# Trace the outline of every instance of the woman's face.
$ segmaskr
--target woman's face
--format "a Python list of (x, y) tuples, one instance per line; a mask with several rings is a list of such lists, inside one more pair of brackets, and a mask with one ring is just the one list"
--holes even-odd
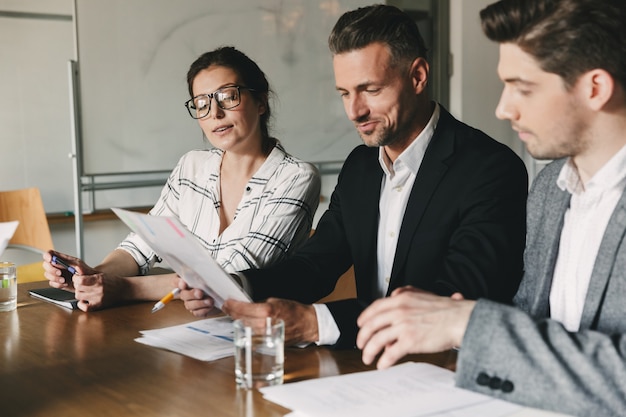
[[(258, 150), (262, 141), (260, 126), (260, 117), (265, 111), (265, 104), (257, 101), (247, 89), (239, 88), (240, 104), (233, 109), (225, 110), (219, 107), (214, 96), (210, 100), (210, 111), (206, 116), (198, 120), (199, 124), (210, 143), (215, 147), (223, 150), (239, 153), (246, 153)], [(233, 86), (238, 85), (243, 87), (236, 73), (230, 68), (218, 66), (210, 66), (197, 74), (192, 83), (193, 97), (203, 94), (212, 94), (217, 90), (227, 86)]]

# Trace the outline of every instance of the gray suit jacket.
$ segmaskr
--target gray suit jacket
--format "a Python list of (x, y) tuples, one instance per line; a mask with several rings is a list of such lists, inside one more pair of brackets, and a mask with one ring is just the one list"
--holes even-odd
[(457, 365), (457, 385), (521, 404), (581, 416), (626, 416), (626, 192), (622, 196), (609, 221), (595, 262), (578, 333), (569, 333), (559, 322), (549, 319), (549, 296), (565, 212), (569, 204), (570, 194), (559, 189), (556, 180), (565, 161), (559, 159), (542, 170), (534, 182), (528, 199), (527, 216), (527, 241), (524, 259), (526, 271), (514, 302), (519, 308), (501, 305), (487, 300), (480, 300), (472, 314), (461, 348)]

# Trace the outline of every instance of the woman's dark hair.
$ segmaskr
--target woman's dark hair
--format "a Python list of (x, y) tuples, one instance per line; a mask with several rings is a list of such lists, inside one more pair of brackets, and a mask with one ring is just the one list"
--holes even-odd
[(271, 116), (271, 111), (269, 101), (269, 96), (271, 92), (268, 81), (264, 73), (255, 62), (242, 52), (231, 46), (224, 46), (203, 54), (192, 63), (188, 71), (187, 76), (188, 90), (191, 98), (193, 98), (193, 82), (197, 75), (203, 70), (213, 66), (225, 67), (234, 71), (244, 86), (254, 90), (250, 92), (256, 100), (265, 104), (265, 111), (260, 117), (260, 126), (262, 138), (262, 148), (265, 153), (269, 153), (277, 141), (269, 135), (269, 128)]
[(598, 68), (606, 70), (622, 87), (626, 89), (626, 2), (622, 0), (501, 0), (487, 7), (480, 12), (483, 30), (488, 38), (499, 43), (514, 43), (527, 53), (535, 58), (541, 68), (545, 71), (559, 75), (564, 81), (567, 88), (573, 87), (580, 75), (590, 70)]

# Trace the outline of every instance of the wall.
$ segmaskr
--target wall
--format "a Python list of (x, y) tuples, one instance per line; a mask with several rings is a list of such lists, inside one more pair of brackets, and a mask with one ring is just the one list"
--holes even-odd
[(512, 130), (509, 122), (497, 119), (494, 112), (500, 96), (502, 85), (497, 75), (498, 51), (498, 45), (488, 40), (481, 30), (479, 11), (494, 0), (450, 0), (451, 52), (453, 56), (453, 73), (450, 80), (451, 84), (451, 112), (466, 123), (479, 128), (499, 141), (508, 145), (517, 152), (521, 152), (521, 147)]
[[(0, 0), (0, 10), (6, 14), (0, 16), (0, 148), (10, 150), (10, 157), (5, 152), (0, 171), (0, 189), (13, 189), (35, 186), (40, 188), (47, 211), (61, 211), (68, 207), (65, 201), (71, 202), (73, 193), (71, 164), (68, 155), (71, 149), (70, 131), (68, 73), (68, 62), (73, 54), (73, 36), (71, 20), (71, 0), (30, 0), (18, 1)], [(32, 18), (10, 17), (10, 13), (18, 12), (33, 13)], [(46, 13), (49, 18), (41, 18)]]
[[(0, 147), (10, 150), (10, 156), (6, 153), (0, 168), (0, 189), (8, 190), (34, 186), (41, 190), (46, 212), (62, 212), (72, 207), (73, 195), (72, 165), (68, 155), (71, 151), (71, 133), (68, 61), (74, 57), (74, 42), (72, 17), (73, 9), (73, 0), (0, 0)], [(126, 230), (114, 222), (103, 222), (86, 224), (87, 248), (90, 263), (100, 260), (113, 244), (126, 234)], [(74, 229), (65, 225), (51, 226), (55, 248), (68, 253), (76, 253)]]
[(274, 132), (289, 152), (307, 161), (332, 161), (348, 153), (359, 141), (351, 125), (346, 119), (341, 102), (337, 97), (326, 38), (338, 16), (346, 10), (366, 4), (370, 0), (335, 0), (331, 3), (305, 0), (231, 0), (227, 2), (196, 0), (177, 2), (169, 0), (110, 0), (98, 2), (91, 0), (77, 0), (78, 59), (80, 67), (82, 141), (85, 173), (130, 172), (152, 170), (171, 170), (182, 154), (197, 146), (202, 137), (197, 122), (190, 118), (183, 106), (188, 97), (185, 75), (189, 66), (200, 54), (223, 45), (234, 45), (256, 61), (266, 74), (277, 99), (272, 102), (273, 110), (278, 117), (274, 118)]
[(494, 1), (492, 0), (450, 0), (450, 47), (453, 58), (453, 71), (450, 81), (450, 111), (458, 118), (471, 125), (479, 128), (497, 140), (508, 145), (525, 161), (532, 180), (540, 167), (526, 151), (525, 147), (511, 128), (509, 121), (498, 120), (495, 116), (495, 110), (499, 100), (503, 85), (497, 75), (497, 67), (499, 56), (499, 46), (487, 39), (480, 26), (479, 11)]
[[(30, 104), (22, 100), (27, 90), (36, 94), (37, 117), (20, 120), (13, 107), (6, 105), (0, 109), (0, 145), (9, 144), (15, 151), (15, 159), (8, 161), (10, 175), (0, 175), (0, 189), (11, 189), (30, 185), (41, 186), (47, 212), (61, 211), (62, 207), (54, 203), (56, 198), (72, 202), (72, 189), (68, 187), (54, 190), (51, 197), (50, 185), (62, 182), (71, 183), (71, 170), (67, 155), (70, 149), (69, 132), (69, 121), (52, 118), (45, 110), (51, 107), (70, 109), (68, 103), (66, 62), (72, 55), (71, 25), (67, 22), (49, 23), (58, 29), (45, 32), (58, 37), (65, 46), (58, 52), (62, 57), (54, 70), (48, 65), (45, 77), (24, 74), (18, 83), (8, 85), (2, 62), (8, 51), (1, 40), (7, 35), (2, 31), (7, 20), (0, 17), (0, 91), (10, 91), (11, 102), (22, 108)], [(499, 48), (484, 37), (480, 29), (478, 11), (492, 0), (450, 0), (450, 34), (453, 65), (450, 93), (450, 111), (458, 118), (481, 129), (522, 154), (522, 149), (508, 122), (498, 120), (493, 113), (502, 87), (496, 73)], [(96, 264), (126, 235), (127, 229), (118, 221), (85, 222), (85, 258), (88, 263)], [(0, 11), (12, 10), (43, 13), (72, 14), (73, 0), (0, 0)], [(70, 225), (51, 226), (56, 248), (67, 253), (76, 253), (74, 230)], [(322, 194), (327, 198), (320, 205), (315, 219), (315, 223), (327, 206), (329, 197), (335, 184), (335, 175), (323, 177)], [(28, 48), (37, 48), (38, 29), (31, 33), (21, 28), (16, 41), (27, 42)], [(46, 58), (45, 49), (27, 49), (20, 57), (33, 66), (33, 60)], [(7, 123), (18, 123), (19, 140), (7, 136), (3, 127)], [(143, 190), (145, 205), (157, 198), (159, 188)], [(23, 166), (26, 158), (37, 158), (38, 163), (25, 170)], [(20, 25), (29, 25), (33, 22), (21, 21)], [(321, 2), (326, 5), (339, 4), (332, 2)], [(358, 137), (354, 134), (354, 141), (358, 144)], [(280, 97), (285, 107), (285, 98)], [(7, 101), (0, 100), (0, 106)], [(0, 172), (7, 172), (1, 167)]]

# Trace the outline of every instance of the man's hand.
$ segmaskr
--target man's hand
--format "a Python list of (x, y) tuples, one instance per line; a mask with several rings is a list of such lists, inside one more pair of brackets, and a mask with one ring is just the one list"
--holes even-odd
[(475, 302), (464, 300), (460, 294), (456, 294), (449, 298), (438, 296), (410, 287), (403, 287), (395, 290), (390, 297), (380, 299), (371, 304), (360, 316), (357, 321), (360, 328), (357, 338), (357, 346), (363, 350), (362, 358), (365, 364), (371, 364), (377, 355), (382, 353), (377, 363), (377, 369), (386, 369), (408, 354), (415, 353), (430, 353), (443, 351), (460, 345)]
[(244, 319), (250, 321), (258, 320), (260, 325), (264, 325), (266, 317), (271, 317), (274, 319), (282, 319), (285, 324), (285, 345), (291, 345), (316, 342), (319, 338), (318, 334), (317, 319), (315, 308), (311, 305), (307, 305), (288, 300), (273, 298), (269, 298), (266, 302), (258, 303), (251, 303), (232, 300), (227, 300), (224, 304), (223, 311), (229, 315), (234, 319)]

